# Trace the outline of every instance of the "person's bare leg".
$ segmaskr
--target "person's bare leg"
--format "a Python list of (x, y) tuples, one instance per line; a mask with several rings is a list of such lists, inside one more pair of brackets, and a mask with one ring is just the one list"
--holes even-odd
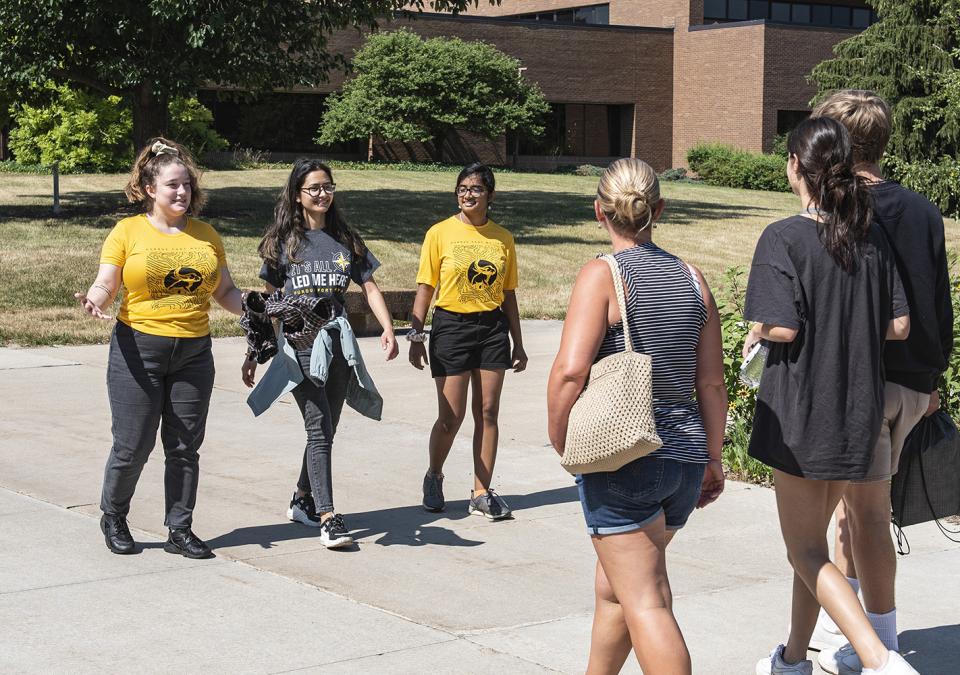
[[(835, 510), (834, 515), (836, 521), (835, 536), (834, 561), (839, 570), (847, 577), (853, 579), (858, 578), (852, 546), (852, 542), (845, 507), (845, 499), (841, 499)], [(849, 484), (848, 489), (854, 485)]]
[(852, 589), (838, 568), (830, 561), (826, 535), (830, 518), (847, 485), (846, 481), (817, 481), (800, 478), (774, 469), (775, 490), (781, 529), (790, 562), (795, 571), (791, 631), (783, 656), (786, 661), (793, 663), (806, 659), (807, 648), (815, 625), (818, 605), (822, 605), (853, 646), (866, 668), (880, 668), (886, 663), (888, 650), (878, 638)]
[[(632, 647), (643, 671), (649, 674), (689, 675), (691, 671), (690, 656), (681, 631), (671, 610), (672, 598), (666, 568), (664, 552), (666, 542), (664, 518), (660, 517), (648, 526), (628, 533), (591, 537), (601, 565), (615, 597), (619, 601), (628, 630)], [(613, 660), (598, 653), (598, 662)]]
[(470, 378), (470, 372), (435, 378), (438, 400), (438, 417), (432, 428), (429, 443), (429, 451), (430, 471), (435, 474), (442, 473), (443, 466), (451, 448), (456, 435), (465, 416), (467, 389)]
[(890, 482), (885, 481), (851, 484), (844, 495), (854, 558), (859, 575), (866, 611), (879, 614), (891, 611), (895, 608), (896, 553), (890, 529), (891, 502), (890, 497)]
[(589, 659), (586, 671), (587, 675), (614, 675), (620, 672), (632, 648), (630, 636), (621, 607), (598, 560), (596, 565), (595, 586), (595, 612), (593, 621)]
[(474, 459), (474, 491), (489, 489), (493, 477), (498, 445), (498, 420), (500, 400), (504, 378), (505, 369), (485, 370), (473, 370), (471, 378), (473, 391), (472, 409), (474, 420), (473, 453)]
[[(587, 675), (601, 675), (620, 672), (632, 648), (629, 632), (623, 614), (622, 608), (617, 600), (598, 560), (596, 567), (595, 594), (596, 598), (594, 619), (591, 640), (590, 658), (588, 664)], [(670, 542), (678, 530), (664, 530), (665, 548)], [(672, 593), (670, 599), (670, 608), (672, 611)]]

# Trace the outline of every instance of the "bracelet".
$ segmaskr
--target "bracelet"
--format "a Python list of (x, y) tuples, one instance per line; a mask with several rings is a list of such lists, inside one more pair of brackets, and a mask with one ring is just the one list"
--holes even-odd
[(424, 331), (418, 331), (412, 328), (406, 333), (406, 339), (408, 342), (421, 343), (425, 342), (428, 334)]

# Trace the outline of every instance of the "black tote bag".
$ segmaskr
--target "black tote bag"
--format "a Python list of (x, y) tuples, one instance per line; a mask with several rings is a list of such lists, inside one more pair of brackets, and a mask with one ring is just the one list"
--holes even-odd
[[(960, 435), (950, 416), (944, 410), (939, 410), (932, 415), (921, 420), (906, 439), (897, 473), (892, 477), (891, 496), (894, 524), (900, 528), (960, 514)], [(945, 529), (938, 521), (938, 527)]]

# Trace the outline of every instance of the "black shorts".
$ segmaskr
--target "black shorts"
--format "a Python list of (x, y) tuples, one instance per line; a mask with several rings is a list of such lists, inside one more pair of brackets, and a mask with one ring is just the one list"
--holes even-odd
[(508, 369), (511, 365), (511, 351), (507, 318), (500, 308), (490, 311), (461, 314), (435, 307), (429, 341), (429, 355), (432, 377), (442, 377), (470, 371), (476, 369)]

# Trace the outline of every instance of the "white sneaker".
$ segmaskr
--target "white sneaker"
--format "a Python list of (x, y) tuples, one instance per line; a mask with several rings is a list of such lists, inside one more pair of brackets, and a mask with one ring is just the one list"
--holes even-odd
[(881, 670), (865, 669), (862, 670), (863, 675), (920, 675), (898, 652), (890, 650), (887, 664)]
[(824, 671), (833, 675), (860, 675), (863, 669), (860, 659), (851, 645), (847, 643), (837, 649), (825, 649), (821, 650), (817, 660), (820, 667)]
[(822, 618), (818, 618), (816, 625), (809, 644), (809, 649), (816, 651), (827, 650), (837, 650), (849, 642), (846, 638), (835, 625), (830, 626), (824, 625)]
[(784, 649), (784, 645), (780, 644), (771, 652), (770, 656), (762, 659), (757, 663), (755, 671), (757, 675), (813, 675), (813, 664), (811, 660), (806, 660), (793, 664), (787, 664), (782, 657)]

